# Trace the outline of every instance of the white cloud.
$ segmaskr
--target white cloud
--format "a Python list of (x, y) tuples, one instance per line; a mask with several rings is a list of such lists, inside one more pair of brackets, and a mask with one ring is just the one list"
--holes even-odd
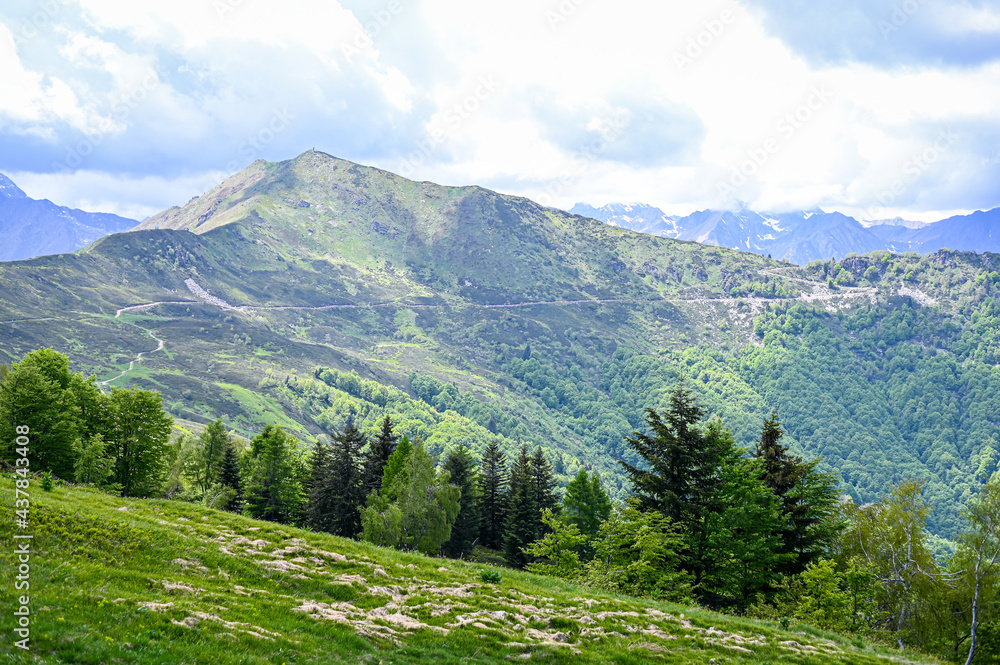
[[(445, 0), (344, 0), (355, 12), (329, 0), (294, 0), (278, 5), (260, 0), (179, 0), (167, 3), (78, 0), (81, 14), (66, 11), (53, 18), (54, 54), (15, 51), (9, 32), (0, 23), (0, 149), (2, 170), (39, 173), (100, 125), (105, 139), (79, 169), (88, 173), (121, 174), (126, 206), (154, 208), (164, 198), (137, 184), (159, 177), (169, 193), (185, 190), (196, 174), (242, 167), (254, 158), (285, 159), (313, 146), (343, 157), (450, 184), (476, 183), (569, 206), (577, 201), (642, 200), (676, 212), (719, 205), (735, 197), (758, 207), (824, 207), (865, 211), (939, 130), (956, 125), (965, 133), (997, 130), (1000, 113), (1000, 64), (987, 60), (958, 67), (926, 61), (906, 69), (852, 60), (845, 40), (845, 57), (815, 59), (775, 24), (780, 11), (723, 0), (697, 4), (582, 0), (511, 0), (503, 4)], [(963, 196), (979, 205), (990, 197), (996, 147), (963, 139), (897, 197), (887, 211), (952, 210)], [(945, 13), (950, 33), (995, 31), (997, 12), (952, 2)], [(884, 7), (846, 16), (822, 47), (832, 54), (858, 20), (875, 20)], [(628, 126), (600, 150), (591, 150), (597, 127), (625, 118)], [(254, 139), (283, 108), (294, 120), (259, 148)], [(121, 106), (152, 71), (157, 84), (124, 115)], [(722, 191), (740, 169), (753, 172), (733, 192)], [(13, 142), (11, 131), (38, 137), (39, 144)], [(53, 156), (28, 160), (28, 145)], [(930, 13), (913, 18), (915, 29), (928, 24)], [(763, 162), (746, 164), (772, 143)], [(975, 164), (987, 164), (984, 177), (976, 176)]]
[(0, 126), (7, 130), (8, 123), (14, 124), (12, 130), (46, 135), (46, 124), (53, 122), (65, 122), (80, 128), (85, 128), (90, 124), (92, 117), (80, 104), (71, 87), (62, 79), (27, 69), (18, 57), (13, 32), (5, 25), (0, 22), (0, 89), (3, 93), (0, 97)]
[(220, 171), (202, 173), (180, 178), (165, 178), (157, 176), (129, 177), (91, 171), (77, 171), (72, 173), (44, 174), (25, 172), (11, 172), (6, 174), (31, 198), (42, 199), (46, 198), (59, 205), (89, 211), (108, 212), (140, 221), (166, 208), (176, 205), (182, 205), (192, 198), (205, 192), (228, 175)]

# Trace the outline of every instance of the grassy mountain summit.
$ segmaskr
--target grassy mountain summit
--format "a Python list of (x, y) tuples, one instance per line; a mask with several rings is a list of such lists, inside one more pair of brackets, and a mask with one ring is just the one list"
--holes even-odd
[(939, 534), (954, 534), (963, 502), (998, 468), (1000, 445), (992, 424), (1000, 419), (999, 316), (994, 299), (1000, 256), (942, 251), (932, 256), (880, 253), (797, 267), (732, 250), (639, 234), (477, 187), (446, 187), (422, 183), (311, 151), (281, 164), (259, 161), (188, 204), (155, 215), (134, 232), (106, 237), (78, 253), (0, 264), (0, 347), (11, 361), (40, 346), (53, 346), (107, 385), (136, 385), (161, 391), (172, 414), (206, 422), (222, 416), (229, 426), (251, 433), (277, 422), (304, 439), (340, 429), (349, 417), (370, 433), (386, 413), (399, 423), (399, 434), (424, 438), (432, 455), (466, 444), (478, 455), (493, 437), (511, 455), (520, 441), (542, 446), (563, 482), (583, 468), (597, 470), (618, 499), (627, 491), (616, 458), (637, 463), (622, 438), (644, 425), (644, 408), (663, 408), (669, 388), (683, 375), (710, 413), (720, 416), (742, 446), (752, 445), (766, 416), (777, 409), (795, 454), (824, 457), (824, 468), (841, 474), (845, 490), (860, 501), (875, 499), (905, 477), (920, 478), (935, 511), (929, 522)]
[[(382, 170), (364, 167), (311, 150), (288, 163), (272, 164), (259, 161), (182, 208), (170, 209), (145, 221), (138, 229), (185, 229), (201, 235), (230, 225), (249, 230), (258, 244), (267, 245), (287, 259), (302, 261), (320, 260), (368, 271), (387, 272), (404, 282), (478, 302), (512, 303), (534, 298), (656, 298), (667, 293), (720, 294), (717, 279), (708, 284), (709, 274), (720, 272), (707, 267), (672, 280), (655, 279), (670, 270), (672, 258), (690, 264), (688, 254), (701, 255), (705, 249), (696, 245), (664, 241), (608, 228), (594, 220), (543, 207), (523, 198), (506, 196), (477, 187), (448, 187), (410, 181)], [(757, 270), (772, 263), (732, 252), (721, 252), (710, 265)]]
[[(874, 664), (899, 662), (901, 653), (794, 623), (785, 631), (773, 623), (750, 621), (687, 607), (602, 593), (526, 573), (504, 570), (497, 584), (483, 581), (483, 566), (392, 551), (362, 543), (173, 501), (121, 499), (80, 487), (57, 487), (52, 493), (32, 492), (31, 625), (30, 653), (12, 648), (6, 662), (98, 664), (111, 662), (252, 664), (263, 663), (504, 663), (514, 659), (548, 663), (740, 663), (761, 662)], [(0, 623), (0, 637), (7, 646), (15, 641), (12, 621)], [(13, 502), (14, 480), (0, 480), (4, 506)], [(0, 557), (5, 567), (14, 570), (15, 556), (9, 547)], [(0, 525), (0, 535), (12, 543), (12, 521)], [(908, 663), (931, 663), (931, 659), (906, 652)]]

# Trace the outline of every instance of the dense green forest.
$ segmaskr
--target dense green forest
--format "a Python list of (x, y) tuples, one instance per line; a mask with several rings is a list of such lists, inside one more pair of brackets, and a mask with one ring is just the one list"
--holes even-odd
[[(806, 460), (789, 453), (783, 425), (774, 413), (760, 425), (754, 448), (741, 448), (724, 420), (709, 416), (683, 380), (668, 391), (663, 410), (648, 409), (642, 427), (622, 439), (637, 463), (617, 461), (628, 481), (626, 499), (613, 502), (599, 474), (583, 468), (562, 488), (542, 448), (523, 445), (509, 459), (493, 439), (479, 458), (461, 443), (442, 457), (430, 453), (422, 435), (449, 428), (449, 422), (423, 423), (411, 413), (384, 415), (373, 431), (359, 429), (350, 408), (336, 433), (305, 443), (272, 424), (248, 441), (232, 434), (218, 419), (196, 435), (174, 435), (157, 393), (140, 390), (99, 390), (91, 377), (71, 373), (65, 355), (41, 348), (0, 372), (0, 420), (3, 463), (23, 480), (33, 471), (51, 488), (53, 478), (91, 485), (124, 496), (164, 496), (406, 551), (499, 563), (605, 590), (705, 606), (731, 613), (788, 622), (793, 619), (829, 629), (916, 648), (955, 662), (991, 663), (1000, 653), (1000, 474), (994, 474), (965, 504), (952, 555), (936, 557), (927, 523), (934, 506), (923, 482), (904, 476), (878, 502), (861, 504), (839, 492), (837, 477), (820, 469), (820, 459)], [(408, 417), (425, 428), (411, 438), (396, 432)], [(321, 385), (350, 383), (354, 377), (323, 371)], [(18, 431), (32, 434), (30, 452), (15, 445)], [(386, 390), (366, 396), (389, 407), (392, 393)], [(343, 385), (359, 394), (365, 385)]]

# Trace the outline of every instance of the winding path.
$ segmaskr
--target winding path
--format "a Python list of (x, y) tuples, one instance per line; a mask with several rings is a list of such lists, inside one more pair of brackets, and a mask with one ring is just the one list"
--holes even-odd
[(778, 277), (811, 285), (814, 290), (810, 293), (801, 292), (798, 296), (787, 298), (765, 298), (752, 296), (736, 297), (731, 296), (680, 298), (658, 298), (570, 299), (492, 304), (463, 303), (458, 305), (443, 303), (413, 303), (391, 302), (356, 304), (348, 303), (311, 306), (299, 305), (231, 305), (211, 295), (192, 280), (187, 280), (189, 288), (200, 300), (160, 301), (129, 306), (116, 310), (116, 318), (125, 312), (146, 310), (161, 305), (178, 305), (207, 304), (226, 309), (244, 312), (267, 311), (315, 311), (345, 309), (368, 309), (394, 307), (416, 309), (447, 308), (459, 306), (471, 306), (486, 309), (511, 309), (538, 306), (560, 306), (621, 303), (633, 304), (674, 303), (734, 303), (740, 301), (759, 306), (769, 302), (786, 301), (828, 301), (837, 297), (849, 295), (857, 296), (862, 295), (871, 297), (877, 290), (871, 287), (840, 287), (837, 292), (829, 290), (823, 283), (799, 277), (791, 277), (775, 272), (781, 268), (774, 268), (762, 271)]
[(115, 316), (116, 319), (123, 313), (129, 311), (139, 311), (148, 309), (160, 305), (166, 305), (170, 304), (174, 305), (195, 304), (199, 304), (199, 301), (157, 301), (157, 302), (128, 306), (117, 310)]
[[(626, 298), (610, 299), (573, 299), (492, 304), (464, 303), (458, 306), (476, 306), (486, 309), (512, 309), (539, 306), (563, 306), (622, 303), (631, 304), (677, 303), (722, 304), (746, 303), (756, 310), (768, 303), (794, 301), (810, 302), (821, 301), (827, 304), (836, 297), (851, 296), (866, 296), (874, 299), (877, 289), (870, 287), (840, 287), (837, 292), (828, 289), (825, 284), (799, 277), (787, 276), (778, 272), (782, 268), (772, 268), (761, 272), (785, 279), (811, 285), (814, 289), (808, 293), (804, 290), (797, 296), (788, 298), (734, 297), (728, 296), (716, 297), (633, 299)], [(192, 280), (187, 280), (189, 288), (200, 300), (160, 301), (127, 306), (116, 311), (115, 318), (126, 312), (147, 310), (160, 305), (178, 305), (207, 304), (225, 309), (251, 313), (257, 311), (312, 311), (395, 307), (413, 309), (447, 308), (457, 306), (449, 304), (407, 303), (393, 302), (358, 304), (333, 304), (314, 306), (274, 305), (230, 305), (211, 295)], [(141, 352), (129, 363), (129, 367), (113, 378), (98, 383), (106, 385), (124, 376), (134, 368), (135, 363), (143, 361), (143, 355), (164, 349), (164, 341), (155, 336), (152, 331), (147, 331), (150, 337), (158, 341), (158, 347), (152, 351)]]
[[(159, 342), (157, 348), (151, 351), (143, 352), (139, 352), (134, 360), (130, 361), (127, 369), (123, 371), (118, 375), (108, 380), (98, 382), (98, 385), (106, 385), (126, 375), (129, 371), (133, 370), (135, 363), (140, 362), (146, 353), (151, 353), (162, 350), (164, 347), (164, 341), (155, 336), (152, 331), (147, 331), (150, 337)], [(154, 303), (150, 305), (161, 304), (159, 303)]]

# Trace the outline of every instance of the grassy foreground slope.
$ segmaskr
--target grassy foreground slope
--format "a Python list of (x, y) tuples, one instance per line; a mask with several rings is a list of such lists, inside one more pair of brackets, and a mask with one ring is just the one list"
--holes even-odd
[[(771, 624), (738, 619), (690, 608), (600, 593), (530, 574), (504, 570), (500, 585), (484, 584), (480, 579), (481, 566), (396, 552), (356, 542), (171, 501), (119, 499), (87, 489), (65, 486), (45, 494), (33, 483), (30, 532), (34, 534), (31, 565), (31, 652), (15, 649), (10, 603), (6, 601), (0, 631), (4, 663), (215, 663), (498, 663), (515, 660), (550, 663), (843, 663), (934, 662), (793, 624), (788, 632)], [(1, 506), (13, 510), (13, 480), (0, 479)], [(0, 539), (12, 544), (12, 519), (0, 520)], [(15, 570), (10, 546), (2, 549), (0, 569)], [(13, 576), (5, 573), (4, 587), (13, 590)]]

